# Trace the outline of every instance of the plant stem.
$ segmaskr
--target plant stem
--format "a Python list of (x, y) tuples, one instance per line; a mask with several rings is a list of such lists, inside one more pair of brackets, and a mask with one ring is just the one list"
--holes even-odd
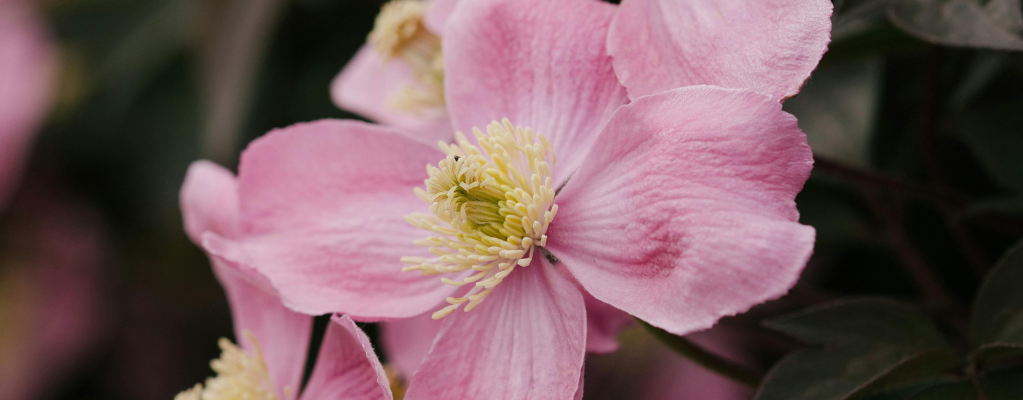
[(709, 352), (693, 343), (686, 338), (675, 335), (637, 319), (639, 323), (660, 341), (674, 351), (691, 361), (711, 371), (728, 378), (735, 382), (751, 388), (758, 387), (762, 379), (762, 374), (744, 366), (728, 360)]

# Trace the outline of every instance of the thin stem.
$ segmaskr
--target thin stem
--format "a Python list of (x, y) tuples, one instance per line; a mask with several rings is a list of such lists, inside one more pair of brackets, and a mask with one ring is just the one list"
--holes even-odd
[(675, 335), (637, 319), (636, 320), (664, 344), (679, 354), (691, 361), (711, 371), (728, 378), (737, 383), (753, 388), (758, 387), (762, 379), (763, 375), (744, 366), (733, 362), (711, 353), (691, 342), (686, 338)]

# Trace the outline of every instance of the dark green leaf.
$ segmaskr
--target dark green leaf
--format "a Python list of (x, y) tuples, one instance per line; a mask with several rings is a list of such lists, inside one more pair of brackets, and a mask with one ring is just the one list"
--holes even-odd
[(1020, 10), (1020, 0), (989, 0), (984, 3), (976, 0), (897, 0), (889, 10), (889, 17), (892, 23), (909, 33), (932, 43), (955, 46), (978, 47), (1014, 50), (1023, 50), (1023, 17)]
[(900, 346), (863, 342), (832, 347), (799, 351), (783, 359), (770, 371), (757, 396), (757, 400), (844, 400), (860, 393), (882, 378), (919, 358), (930, 356), (934, 352), (915, 352)]
[(979, 379), (980, 386), (987, 400), (1016, 400), (1023, 399), (1023, 368), (1018, 367), (1011, 369), (998, 371), (986, 374)]
[(909, 305), (889, 300), (868, 298), (864, 299), (837, 301), (767, 322), (766, 326), (812, 344), (833, 344), (853, 342), (866, 342), (899, 346), (917, 350), (942, 350), (948, 347), (944, 339), (927, 318)]
[(968, 383), (964, 382), (956, 382), (933, 386), (909, 398), (912, 400), (973, 400), (978, 399), (976, 389)]
[(803, 341), (824, 347), (798, 351), (779, 362), (769, 373), (758, 395), (757, 400), (839, 400), (886, 391), (918, 381), (936, 378), (957, 367), (959, 360), (930, 321), (911, 306), (885, 299), (860, 299), (838, 301), (768, 322), (767, 326), (795, 337)]
[(978, 293), (973, 309), (974, 316), (972, 330), (973, 345), (977, 349), (987, 344), (998, 343), (1023, 347), (1023, 289), (1023, 241), (1010, 249), (996, 265), (984, 280)]
[(998, 182), (1007, 187), (1023, 192), (1023, 163), (1019, 162), (1019, 155), (1023, 153), (1023, 132), (1019, 128), (1023, 123), (1023, 113), (1018, 112), (1023, 108), (1023, 101), (1015, 100), (965, 113), (954, 125), (950, 132), (956, 138), (968, 145), (982, 164)]

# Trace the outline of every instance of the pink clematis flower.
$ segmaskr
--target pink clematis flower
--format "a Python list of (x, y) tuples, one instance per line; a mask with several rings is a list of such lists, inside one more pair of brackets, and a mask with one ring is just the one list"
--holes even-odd
[[(389, 381), (366, 336), (349, 316), (335, 315), (328, 327), (313, 372), (305, 389), (298, 395), (312, 328), (312, 317), (286, 309), (261, 275), (211, 256), (215, 274), (225, 289), (233, 315), (235, 334), (242, 344), (240, 348), (226, 339), (221, 339), (222, 357), (210, 364), (219, 375), (179, 394), (176, 400), (245, 398), (263, 400), (316, 399), (354, 399), (377, 400), (392, 398)], [(236, 182), (231, 173), (213, 163), (197, 162), (190, 168), (181, 192), (181, 201), (186, 231), (197, 243), (207, 231), (223, 235), (234, 235), (237, 231), (237, 199)]]
[(54, 69), (54, 57), (51, 40), (42, 22), (26, 0), (0, 0), (0, 208), (7, 202), (19, 180), (31, 140), (49, 103)]
[(459, 0), (393, 0), (382, 8), (367, 44), (362, 47), (334, 80), (331, 85), (331, 95), (335, 104), (340, 108), (354, 112), (379, 123), (400, 128), (413, 133), (430, 143), (451, 138), (452, 131), (446, 109), (443, 90), (444, 70), (441, 54), (441, 36), (448, 17)]
[[(678, 335), (705, 329), (718, 320), (785, 293), (793, 285), (813, 250), (814, 229), (799, 224), (794, 199), (809, 175), (813, 160), (805, 136), (773, 96), (749, 90), (694, 85), (628, 100), (613, 71), (604, 41), (616, 7), (586, 0), (476, 0), (458, 5), (444, 29), (445, 101), (455, 129), (474, 133), (438, 150), (393, 129), (349, 121), (317, 121), (274, 131), (251, 144), (241, 158), (238, 189), (240, 232), (234, 237), (206, 233), (202, 244), (213, 255), (263, 272), (290, 308), (305, 313), (343, 312), (363, 320), (406, 318), (430, 311), (444, 322), (410, 385), (407, 399), (563, 399), (581, 396), (582, 363), (591, 331), (587, 295), (600, 305), (616, 308)], [(396, 274), (398, 258), (406, 264), (406, 274)]]
[(825, 52), (830, 41), (832, 1), (823, 0), (623, 0), (608, 34), (607, 45), (614, 62), (614, 69), (632, 99), (683, 86), (706, 84), (730, 88), (747, 88), (768, 94), (779, 100), (796, 95)]

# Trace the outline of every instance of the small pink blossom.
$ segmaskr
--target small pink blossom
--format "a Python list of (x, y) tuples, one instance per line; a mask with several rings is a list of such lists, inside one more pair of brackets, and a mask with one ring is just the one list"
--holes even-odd
[(7, 202), (19, 181), (33, 136), (40, 124), (49, 102), (55, 67), (53, 45), (46, 27), (28, 1), (16, 0), (0, 1), (0, 209)]
[[(333, 399), (337, 398), (375, 400), (392, 399), (389, 381), (366, 336), (347, 315), (334, 316), (326, 331), (310, 380), (299, 397), (298, 392), (306, 359), (312, 327), (312, 317), (294, 312), (284, 307), (274, 291), (257, 272), (211, 256), (215, 274), (225, 289), (234, 320), (235, 336), (241, 342), (241, 350), (225, 339), (220, 343), (225, 355), (213, 363), (219, 375), (207, 381), (205, 387), (197, 386), (180, 394), (179, 399), (198, 399), (205, 390), (204, 398), (215, 398), (219, 395), (242, 393), (264, 399)], [(237, 233), (237, 193), (235, 179), (230, 172), (212, 163), (199, 161), (191, 167), (181, 192), (181, 201), (186, 231), (191, 239), (198, 242), (204, 234), (212, 232), (229, 237)]]
[[(417, 79), (417, 74), (424, 74), (422, 62), (414, 59), (430, 56), (415, 53), (411, 54), (412, 62), (399, 54), (384, 54), (373, 44), (374, 34), (394, 35), (393, 27), (381, 26), (383, 21), (378, 20), (377, 27), (371, 35), (370, 42), (363, 46), (331, 83), (331, 97), (338, 107), (358, 114), (382, 124), (400, 128), (413, 133), (430, 143), (439, 140), (450, 140), (452, 131), (443, 100), (442, 87), (424, 87), (423, 79)], [(383, 7), (381, 18), (386, 18), (389, 11), (393, 14), (395, 6), (406, 5), (417, 10), (416, 15), (408, 16), (405, 24), (418, 25), (409, 28), (420, 30), (418, 34), (432, 36), (436, 41), (435, 56), (439, 57), (443, 29), (448, 17), (459, 0), (395, 0)], [(407, 106), (396, 104), (405, 90), (421, 91), (424, 96), (441, 96), (429, 102), (436, 103)], [(402, 53), (404, 47), (423, 47), (414, 43), (391, 43), (385, 51)], [(441, 78), (439, 83), (443, 86), (443, 66), (431, 73), (441, 75), (426, 79)], [(433, 82), (426, 82), (426, 86), (433, 86)], [(413, 42), (414, 38), (400, 41)]]

